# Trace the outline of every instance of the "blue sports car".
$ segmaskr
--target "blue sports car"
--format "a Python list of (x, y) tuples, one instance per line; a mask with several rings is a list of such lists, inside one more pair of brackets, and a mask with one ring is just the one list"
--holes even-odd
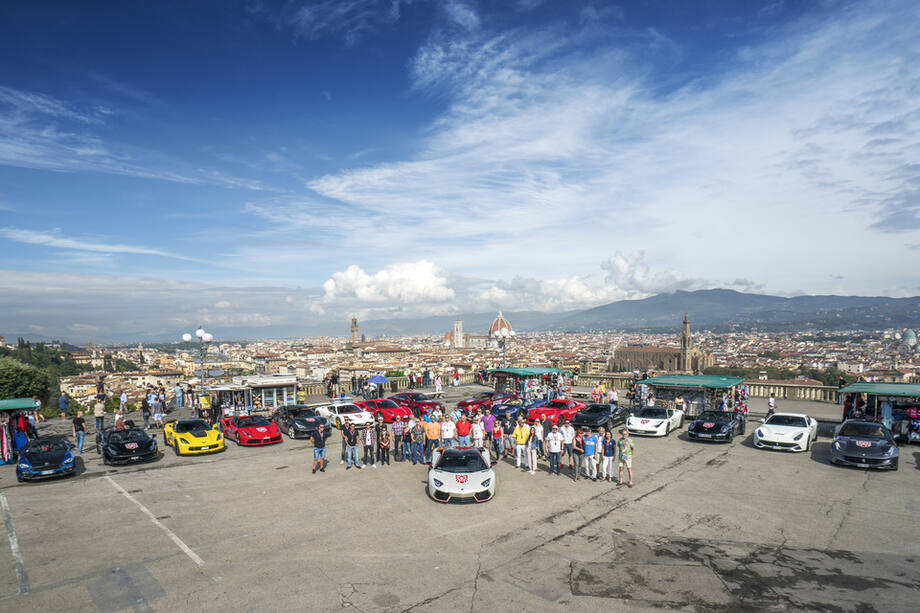
[(525, 416), (529, 409), (541, 406), (547, 402), (544, 400), (526, 402), (520, 398), (515, 397), (501, 403), (493, 405), (490, 410), (491, 415), (503, 420), (516, 420), (518, 416)]
[(36, 438), (32, 440), (21, 449), (17, 464), (16, 471), (18, 481), (35, 480), (74, 474), (75, 460), (71, 444), (61, 436)]

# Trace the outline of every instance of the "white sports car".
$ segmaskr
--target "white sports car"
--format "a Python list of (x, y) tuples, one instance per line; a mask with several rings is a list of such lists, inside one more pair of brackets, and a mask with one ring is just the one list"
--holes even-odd
[(432, 455), (432, 461), (428, 477), (428, 493), (434, 500), (445, 503), (454, 500), (482, 502), (490, 500), (494, 496), (496, 476), (491, 467), (489, 450), (485, 448), (447, 448), (435, 450)]
[(817, 439), (818, 429), (818, 421), (804, 414), (784, 413), (775, 413), (764, 420), (762, 425), (755, 430), (753, 438), (754, 445), (759, 448), (777, 449), (793, 451), (808, 451), (810, 444)]
[(642, 409), (637, 413), (627, 418), (626, 425), (628, 431), (632, 434), (654, 436), (666, 436), (671, 432), (682, 427), (684, 419), (684, 412), (678, 409), (659, 407), (647, 407)]
[(333, 403), (334, 404), (323, 405), (316, 408), (317, 414), (326, 419), (337, 428), (341, 428), (346, 418), (357, 427), (363, 427), (373, 423), (374, 419), (372, 414), (351, 403), (343, 403), (339, 404)]

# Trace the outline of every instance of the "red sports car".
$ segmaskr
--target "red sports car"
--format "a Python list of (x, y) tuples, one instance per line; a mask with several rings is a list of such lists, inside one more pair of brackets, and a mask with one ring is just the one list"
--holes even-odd
[(544, 415), (554, 424), (559, 423), (560, 418), (564, 422), (573, 418), (575, 414), (584, 409), (586, 405), (584, 403), (567, 399), (554, 399), (541, 406), (529, 410), (527, 414), (526, 420), (531, 423), (539, 419)]
[(464, 413), (469, 414), (474, 413), (477, 409), (481, 409), (485, 413), (491, 408), (493, 404), (504, 402), (516, 396), (505, 392), (485, 391), (479, 393), (475, 396), (461, 401), (457, 404), (457, 409)]
[(440, 408), (443, 412), (443, 405), (439, 402), (430, 398), (423, 393), (413, 392), (403, 392), (392, 395), (388, 399), (402, 406), (408, 407), (416, 417), (420, 417), (436, 408)]
[(412, 412), (408, 407), (400, 405), (389, 399), (379, 399), (375, 400), (360, 401), (355, 403), (359, 407), (371, 413), (376, 421), (378, 416), (382, 416), (385, 423), (391, 423), (397, 420), (403, 421), (412, 416)]
[(281, 432), (276, 424), (261, 416), (254, 415), (252, 416), (225, 417), (220, 420), (220, 427), (225, 437), (235, 441), (238, 445), (251, 446), (267, 445), (282, 442)]

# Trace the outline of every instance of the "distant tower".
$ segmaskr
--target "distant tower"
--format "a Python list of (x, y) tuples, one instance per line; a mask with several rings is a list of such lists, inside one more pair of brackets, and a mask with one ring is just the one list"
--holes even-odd
[(456, 348), (463, 348), (465, 345), (464, 341), (463, 332), (462, 320), (455, 320), (453, 328), (453, 346)]
[(356, 317), (353, 317), (351, 321), (351, 340), (353, 344), (358, 343), (359, 338), (358, 334), (359, 330), (358, 325), (358, 321)]
[(685, 311), (685, 317), (683, 321), (683, 325), (680, 337), (680, 347), (679, 370), (686, 371), (692, 370), (691, 355), (690, 355), (693, 345), (688, 313)]

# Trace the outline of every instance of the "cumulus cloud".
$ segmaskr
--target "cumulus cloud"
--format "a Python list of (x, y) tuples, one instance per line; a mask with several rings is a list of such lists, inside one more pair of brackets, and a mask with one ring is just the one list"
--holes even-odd
[(416, 262), (392, 264), (371, 275), (356, 265), (351, 265), (344, 271), (334, 273), (330, 278), (323, 283), (324, 301), (329, 302), (345, 298), (352, 298), (360, 302), (417, 304), (427, 302), (442, 302), (454, 299), (455, 293), (447, 284), (447, 277), (429, 260), (420, 260)]

